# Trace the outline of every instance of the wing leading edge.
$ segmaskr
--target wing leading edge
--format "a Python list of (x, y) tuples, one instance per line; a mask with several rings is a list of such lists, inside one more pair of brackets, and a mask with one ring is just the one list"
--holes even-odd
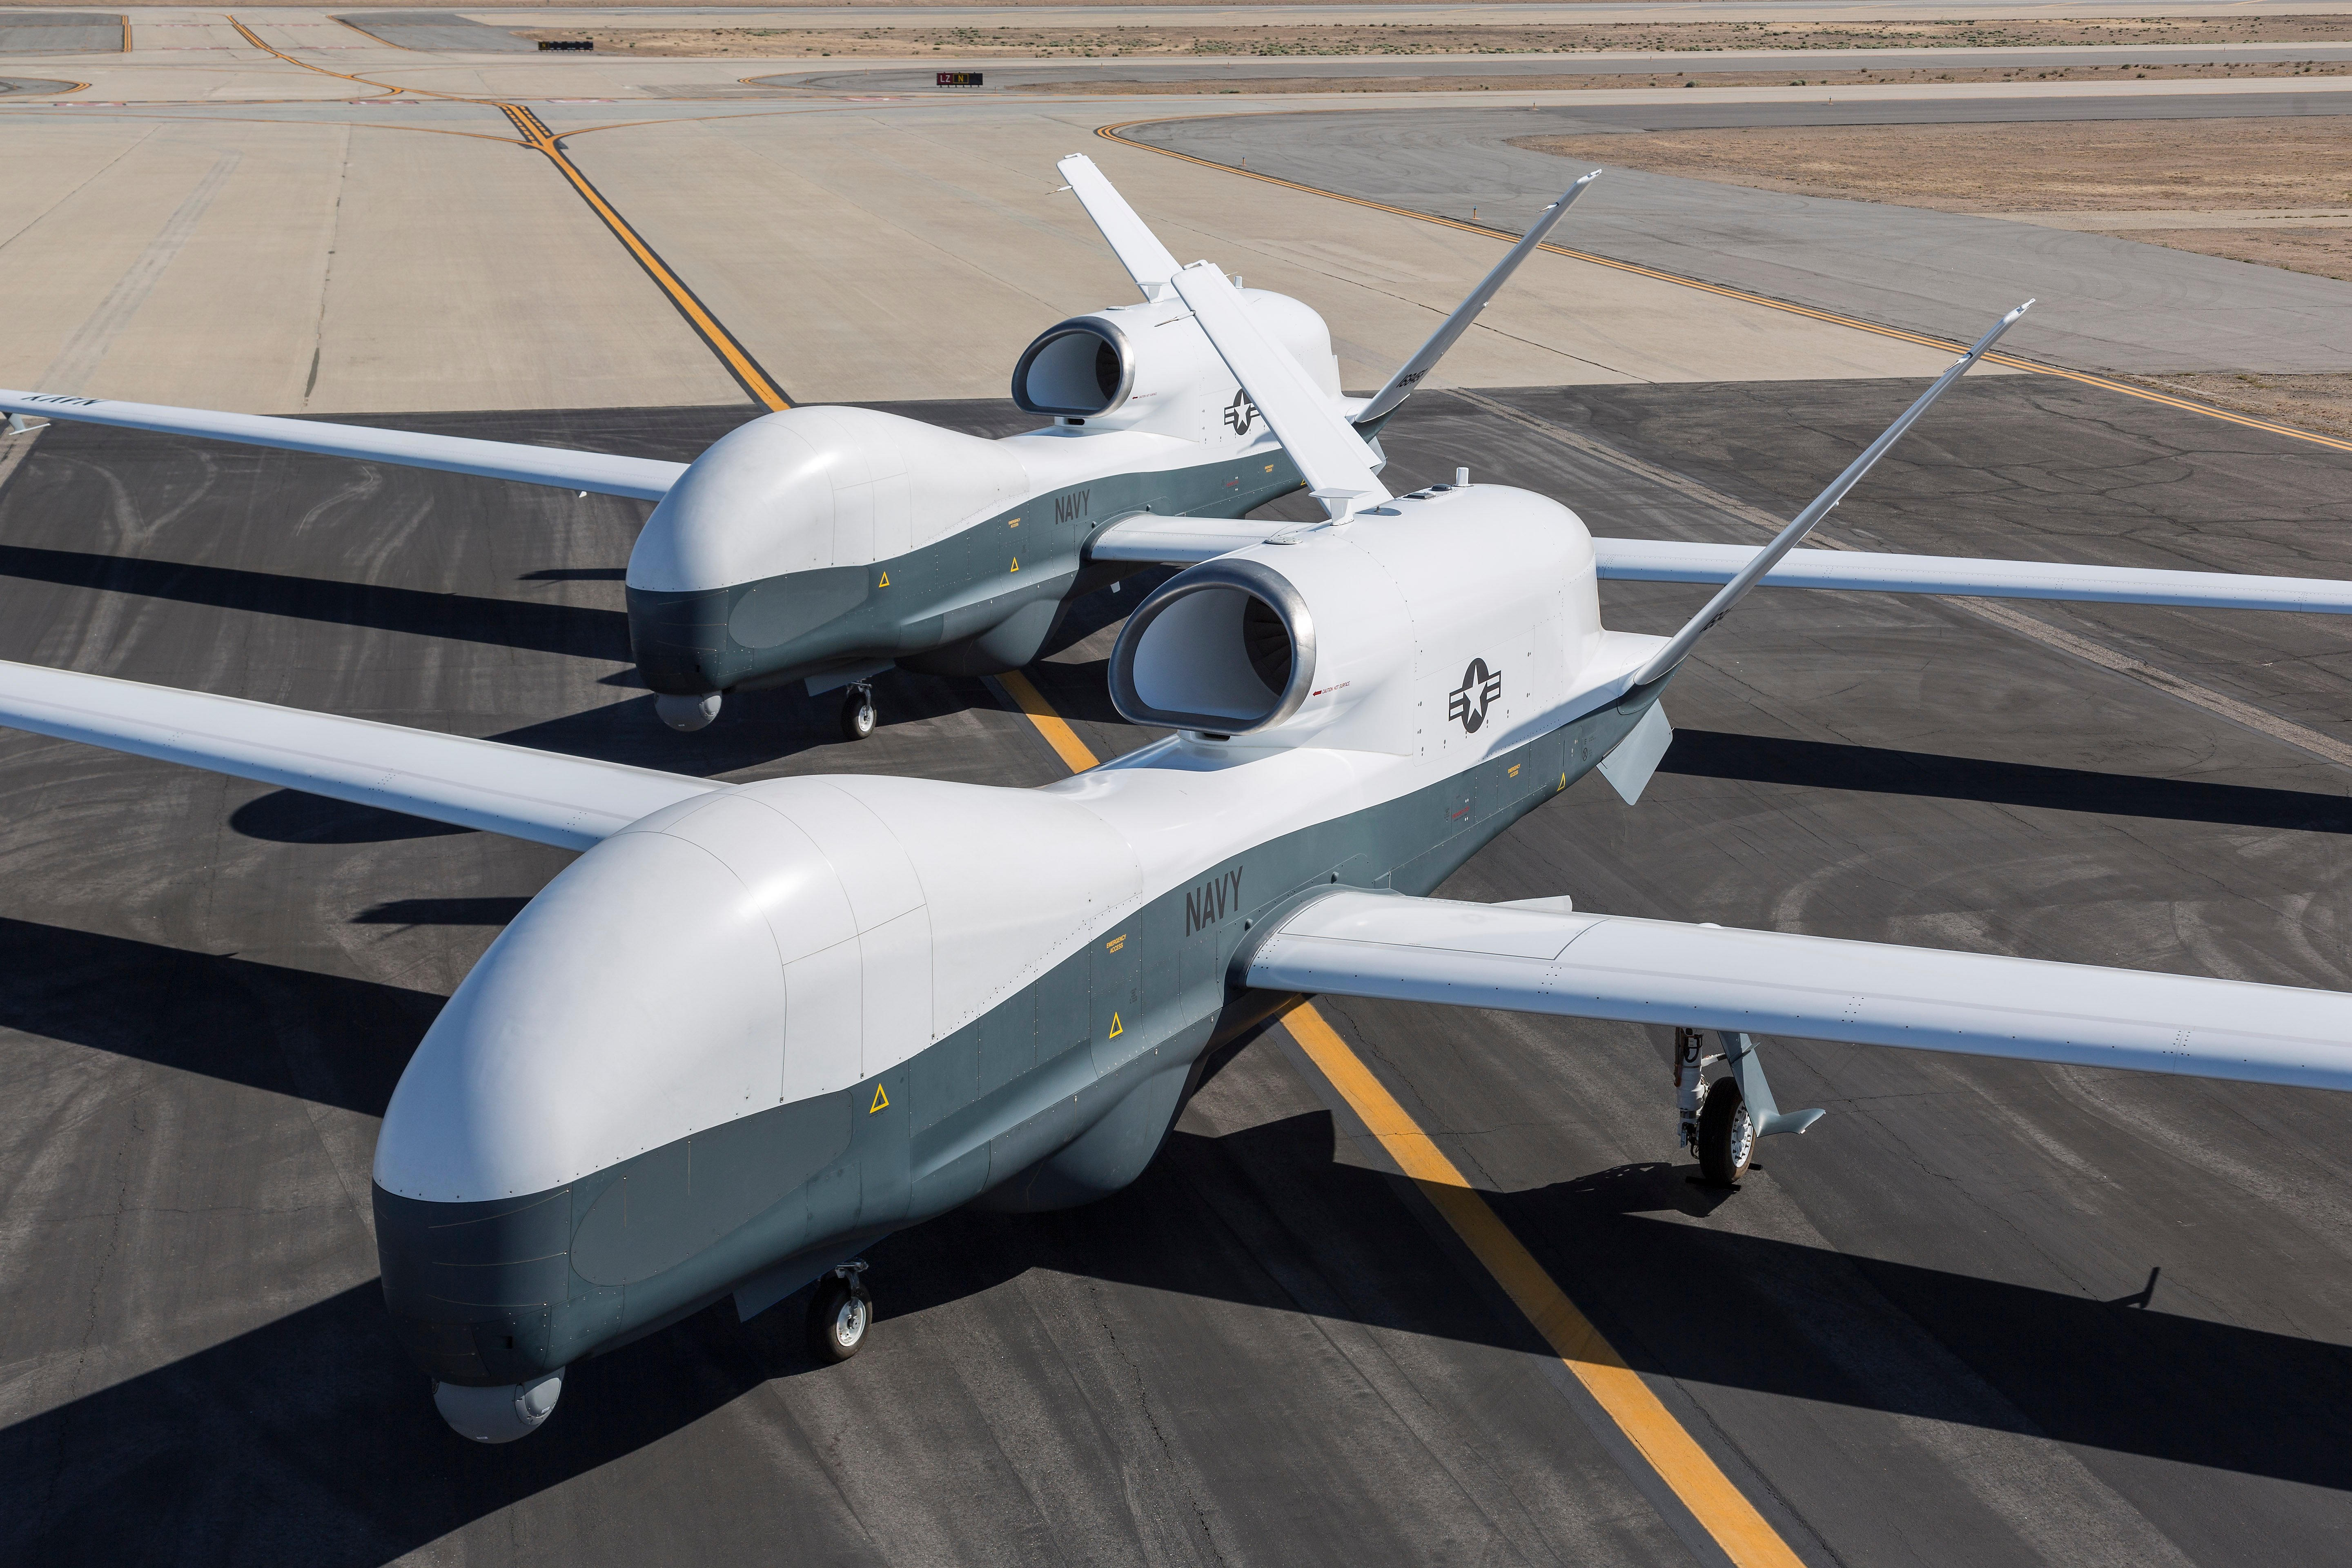
[(1251, 986), (1782, 1036), (2336, 1089), (2352, 1088), (2352, 995), (2323, 991), (1781, 933), (1346, 890), (1321, 897), (1280, 921), (1247, 961)]
[[(2352, 612), (2352, 583), (2332, 580), (1826, 550), (1796, 550), (1780, 559), (1763, 576), (1759, 586), (1810, 588), (2344, 614)], [(1595, 538), (1599, 576), (1604, 580), (1727, 584), (1761, 552), (1758, 546)]]
[(476, 739), (0, 660), (0, 725), (563, 847), (582, 850), (665, 805), (726, 786), (705, 780)]
[(0, 389), (0, 411), (46, 419), (75, 421), (359, 459), (652, 500), (662, 500), (687, 466), (668, 461), (314, 421), (164, 406)]

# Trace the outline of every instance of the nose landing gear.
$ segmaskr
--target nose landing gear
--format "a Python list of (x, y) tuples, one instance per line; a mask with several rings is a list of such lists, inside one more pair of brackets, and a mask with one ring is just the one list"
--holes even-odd
[(869, 1266), (862, 1259), (855, 1259), (835, 1268), (817, 1287), (810, 1304), (807, 1324), (811, 1351), (821, 1363), (839, 1363), (856, 1355), (866, 1340), (872, 1322), (872, 1300), (862, 1277)]
[(876, 727), (877, 716), (871, 684), (858, 681), (846, 689), (840, 717), (841, 729), (844, 738), (850, 741), (861, 741), (870, 736)]
[[(1696, 1156), (1706, 1185), (1735, 1188), (1750, 1166), (1757, 1139), (1777, 1133), (1803, 1131), (1826, 1113), (1819, 1108), (1784, 1113), (1780, 1111), (1763, 1071), (1755, 1042), (1745, 1033), (1719, 1033), (1725, 1053), (1703, 1055), (1704, 1031), (1677, 1027), (1675, 1074), (1680, 1124), (1680, 1142)], [(1705, 1067), (1727, 1061), (1730, 1075), (1708, 1082), (1702, 1077)]]

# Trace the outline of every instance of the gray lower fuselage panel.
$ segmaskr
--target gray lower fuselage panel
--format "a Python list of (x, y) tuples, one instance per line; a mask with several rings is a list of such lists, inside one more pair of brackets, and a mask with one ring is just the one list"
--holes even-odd
[(1286, 453), (1277, 450), (1192, 468), (1109, 475), (1033, 497), (976, 525), (901, 556), (865, 564), (812, 569), (708, 590), (668, 592), (626, 589), (633, 656), (649, 689), (665, 694), (696, 695), (773, 685), (888, 660), (942, 674), (977, 675), (1017, 668), (1035, 657), (1066, 603), (1137, 570), (1129, 564), (1087, 567), (1083, 552), (1087, 537), (1105, 522), (1147, 510), (1160, 515), (1238, 518), (1301, 487), (1300, 477)]
[(1507, 826), (1591, 769), (1656, 700), (1655, 685), (1416, 793), (1261, 844), (1145, 905), (1000, 1005), (901, 1065), (844, 1090), (745, 1116), (545, 1192), (495, 1202), (433, 1203), (373, 1191), (382, 1279), (398, 1336), (433, 1378), (472, 1385), (519, 1382), (642, 1335), (803, 1256), (821, 1257), (981, 1198), (1010, 1208), (1054, 1208), (1106, 1195), (1138, 1176), (1156, 1152), (1206, 1048), (1262, 1019), (1276, 1000), (1234, 984), (1234, 956), (1249, 927), (1306, 890), (1338, 884), (1425, 895)]

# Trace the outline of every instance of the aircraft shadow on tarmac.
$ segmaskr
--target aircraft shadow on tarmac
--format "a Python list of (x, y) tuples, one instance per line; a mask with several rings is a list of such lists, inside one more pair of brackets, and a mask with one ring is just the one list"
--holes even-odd
[[(2352, 1489), (2352, 1350), (2325, 1342), (1753, 1236), (1702, 1222), (1720, 1199), (1687, 1184), (1685, 1166), (1633, 1164), (1492, 1199), (1502, 1216), (1639, 1368), (1675, 1379), (1963, 1425), (2340, 1490)], [(291, 1555), (319, 1564), (376, 1563), (672, 1436), (767, 1383), (812, 1373), (795, 1300), (745, 1325), (724, 1301), (673, 1328), (573, 1370), (562, 1415), (527, 1442), (495, 1450), (466, 1445), (441, 1424), (391, 1335), (373, 1281), (0, 1430), (0, 1507), (22, 1561), (136, 1559), (165, 1531), (182, 1560)], [(1092, 1207), (1029, 1217), (961, 1212), (896, 1236), (870, 1252), (885, 1312), (874, 1355), (924, 1355), (922, 1315), (953, 1309), (971, 1318), (955, 1342), (1035, 1310), (1005, 1286), (1034, 1269), (1129, 1286), (1116, 1310), (1193, 1333), (1248, 1334), (1251, 1313), (1297, 1313), (1421, 1337), (1545, 1356), (1530, 1327), (1423, 1226), (1402, 1183), (1336, 1159), (1330, 1117), (1315, 1111), (1216, 1137), (1179, 1131), (1136, 1186)], [(0, 928), (0, 1025), (287, 1093), (298, 1091), (271, 1030), (292, 1005), (336, 1025), (337, 1105), (375, 1115), (440, 1000), (429, 994), (11, 921)], [(792, 1422), (789, 1399), (752, 1418)]]
[(1866, 746), (1679, 729), (1659, 769), (1669, 773), (1825, 789), (1911, 795), (2167, 820), (2337, 834), (2352, 832), (2352, 798), (2325, 794), (2190, 781), (1967, 758)]
[(131, 594), (188, 604), (627, 663), (630, 658), (626, 616), (616, 610), (517, 601), (82, 552), (0, 545), (0, 576), (73, 587)]

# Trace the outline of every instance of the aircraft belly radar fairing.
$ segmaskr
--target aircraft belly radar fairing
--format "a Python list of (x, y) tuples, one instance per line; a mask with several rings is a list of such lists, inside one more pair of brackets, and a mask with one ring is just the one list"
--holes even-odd
[[(431, 1026), (392, 1095), (374, 1156), (373, 1201), (390, 1319), (454, 1428), (485, 1443), (523, 1436), (555, 1408), (567, 1367), (730, 1297), (746, 1318), (813, 1284), (808, 1331), (819, 1356), (843, 1359), (866, 1342), (873, 1299), (859, 1252), (880, 1237), (968, 1203), (1029, 1211), (1084, 1203), (1125, 1187), (1151, 1161), (1212, 1047), (1305, 991), (1675, 1026), (1683, 1135), (1712, 1180), (1736, 1179), (1759, 1137), (1805, 1130), (1821, 1113), (1778, 1107), (1754, 1037), (1771, 1034), (2328, 1089), (2352, 1088), (2352, 994), (1583, 912), (1564, 897), (1489, 907), (1427, 896), (1482, 846), (1591, 770), (1635, 802), (1672, 736), (1658, 699), (1698, 638), (1781, 566), (1806, 531), (2014, 321), (1995, 326), (1768, 547), (1676, 566), (1725, 586), (1674, 638), (1610, 631), (1600, 618), (1601, 553), (1573, 511), (1528, 490), (1464, 483), (1389, 495), (1358, 425), (1282, 344), (1268, 316), (1207, 262), (1170, 271), (1166, 289), (1273, 424), (1328, 514), (1178, 573), (1129, 616), (1108, 665), (1118, 710), (1173, 734), (1074, 778), (1034, 791), (872, 775), (801, 776), (730, 786), (480, 741), (16, 664), (0, 665), (0, 723), (585, 851), (499, 934)], [(2352, 612), (2352, 583), (2256, 590), (2226, 574), (2107, 573), (2085, 595)], [(1978, 593), (1984, 563), (1883, 556), (1834, 586)], [(1719, 1034), (1727, 1066), (1709, 1079), (1702, 1031)]]
[[(803, 683), (812, 695), (845, 688), (843, 731), (861, 739), (876, 723), (870, 681), (895, 665), (940, 674), (992, 674), (1016, 668), (1036, 657), (1072, 601), (1138, 571), (1138, 561), (1089, 549), (1099, 531), (1125, 518), (1234, 520), (1299, 487), (1298, 470), (1171, 287), (1176, 261), (1087, 157), (1072, 155), (1058, 167), (1145, 298), (1055, 323), (1019, 356), (1011, 387), (1016, 405), (1051, 424), (995, 441), (857, 406), (802, 406), (751, 420), (688, 464), (308, 421), (174, 408), (47, 394), (0, 391), (14, 432), (29, 417), (74, 420), (430, 468), (656, 501), (630, 557), (625, 581), (633, 656), (666, 723), (691, 731), (715, 719), (726, 692)], [(1322, 397), (1372, 437), (1594, 177), (1578, 180), (1372, 400), (1344, 397), (1324, 320), (1301, 301), (1268, 291), (1243, 290), (1244, 309)]]

